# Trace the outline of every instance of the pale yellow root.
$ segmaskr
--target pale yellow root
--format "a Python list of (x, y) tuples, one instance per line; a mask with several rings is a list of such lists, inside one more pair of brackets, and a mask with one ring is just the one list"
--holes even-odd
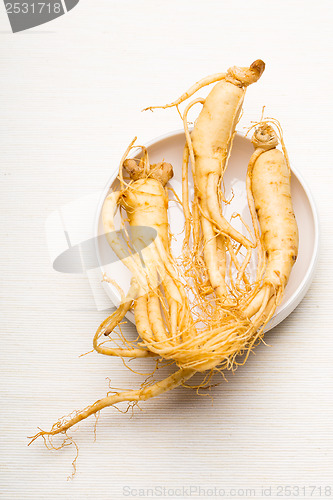
[(123, 189), (124, 185), (124, 183), (122, 171), (123, 164), (129, 153), (134, 146), (135, 143), (137, 139), (136, 135), (129, 145), (122, 157), (120, 162), (119, 169), (119, 178), (121, 186), (121, 189)]
[(254, 229), (254, 234), (256, 242), (257, 256), (258, 260), (257, 265), (256, 282), (260, 283), (264, 270), (265, 262), (265, 257), (263, 252), (262, 243), (260, 235), (260, 228), (258, 223), (252, 191), (252, 177), (253, 167), (257, 158), (262, 153), (261, 149), (257, 149), (251, 157), (247, 171), (246, 182), (247, 199), (253, 227)]
[[(203, 105), (205, 100), (201, 98), (198, 98), (188, 104), (185, 109), (182, 117), (186, 141), (184, 149), (183, 157), (182, 172), (182, 202), (185, 220), (185, 234), (183, 246), (183, 250), (186, 252), (189, 248), (189, 242), (191, 225), (192, 219), (189, 208), (188, 183), (188, 167), (189, 157), (191, 158), (192, 174), (193, 175), (194, 187), (195, 193), (197, 189), (195, 182), (194, 168), (195, 162), (193, 151), (193, 148), (188, 146), (191, 142), (190, 134), (187, 121), (188, 112), (194, 105), (199, 103)], [(194, 237), (194, 245), (198, 244), (195, 240), (195, 234)]]
[(191, 231), (191, 222), (192, 218), (189, 206), (188, 180), (188, 169), (189, 155), (189, 151), (187, 143), (184, 148), (183, 154), (182, 169), (182, 205), (185, 221), (185, 230), (183, 246), (183, 251), (187, 250), (189, 246), (189, 242)]
[(222, 234), (218, 234), (216, 237), (217, 259), (218, 260), (219, 272), (223, 279), (223, 280), (225, 284), (226, 268), (227, 264), (226, 263), (226, 238)]
[(139, 290), (139, 286), (136, 280), (133, 278), (131, 281), (131, 285), (126, 297), (121, 303), (118, 309), (110, 316), (105, 320), (101, 324), (96, 333), (97, 337), (102, 334), (109, 335), (120, 322), (131, 308), (133, 302), (136, 298), (138, 294)]
[[(167, 276), (164, 264), (160, 259), (155, 247), (157, 242), (155, 240), (151, 245), (143, 250), (144, 259), (147, 270), (148, 282), (147, 282), (149, 291), (147, 297), (147, 310), (151, 331), (157, 345), (162, 342), (166, 345), (170, 345), (170, 336), (166, 326), (165, 321), (162, 315), (162, 309), (164, 309), (165, 314), (168, 318), (167, 323), (170, 323), (168, 315), (168, 311), (164, 306), (164, 301), (159, 284), (159, 278), (165, 286), (171, 286), (165, 276)], [(172, 292), (168, 288), (167, 294), (170, 298)], [(156, 240), (160, 241), (159, 235)], [(137, 332), (142, 336), (140, 331)], [(163, 247), (162, 242), (161, 245)], [(143, 339), (145, 341), (144, 336)]]
[[(279, 142), (278, 136), (267, 120), (260, 123), (253, 136), (252, 140), (255, 150), (249, 162), (247, 178), (248, 198), (252, 218), (254, 222), (254, 209), (256, 211), (261, 231), (260, 257), (258, 267), (257, 279), (264, 280), (261, 287), (258, 282), (247, 304), (244, 312), (247, 317), (251, 317), (256, 314), (258, 318), (263, 302), (270, 300), (270, 296), (281, 297), (297, 257), (298, 247), (298, 230), (293, 209), (290, 188), (290, 170), (287, 156), (276, 148)], [(259, 227), (254, 223), (254, 228), (257, 241), (258, 239)], [(262, 314), (266, 314), (264, 309)]]
[(253, 243), (245, 237), (238, 231), (234, 229), (232, 225), (226, 220), (220, 212), (220, 206), (218, 198), (216, 186), (220, 184), (220, 176), (216, 174), (209, 174), (207, 181), (207, 191), (206, 195), (207, 203), (207, 207), (209, 214), (217, 228), (218, 231), (225, 236), (228, 236), (233, 239), (247, 248), (255, 248), (255, 243)]
[(217, 238), (216, 234), (214, 231), (213, 224), (203, 216), (201, 221), (201, 225), (203, 236), (203, 246), (204, 244), (203, 253), (205, 262), (207, 266), (208, 273), (211, 285), (213, 289), (218, 297), (226, 297), (228, 293), (223, 273), (223, 271), (220, 267), (218, 259)]
[[(141, 161), (128, 160), (125, 166), (132, 179), (128, 184), (120, 175), (123, 187), (122, 191), (111, 195), (107, 198), (103, 212), (103, 220), (110, 244), (133, 274), (130, 290), (117, 311), (104, 321), (95, 334), (94, 347), (98, 353), (115, 356), (136, 358), (159, 356), (170, 362), (175, 362), (180, 369), (162, 381), (134, 390), (110, 394), (71, 416), (58, 420), (48, 432), (42, 430), (31, 438), (31, 443), (39, 437), (48, 438), (66, 432), (73, 426), (92, 415), (98, 415), (101, 409), (126, 401), (134, 404), (160, 395), (182, 384), (196, 373), (211, 370), (234, 370), (238, 364), (237, 357), (244, 354), (248, 356), (252, 348), (261, 338), (264, 327), (270, 319), (282, 297), (290, 262), (281, 262), (281, 256), (265, 258), (265, 252), (270, 253), (273, 238), (265, 239), (265, 231), (280, 231), (279, 236), (283, 242), (285, 236), (275, 222), (270, 227), (267, 221), (270, 217), (270, 199), (263, 199), (261, 191), (270, 180), (260, 162), (263, 156), (271, 152), (264, 148), (257, 150), (250, 162), (247, 185), (251, 217), (254, 224), (254, 236), (259, 249), (258, 281), (249, 293), (250, 286), (245, 272), (251, 256), (252, 242), (239, 233), (223, 218), (218, 202), (221, 198), (216, 184), (221, 181), (228, 150), (219, 151), (220, 173), (214, 170), (217, 166), (216, 158), (203, 167), (204, 175), (199, 180), (194, 149), (190, 137), (184, 150), (183, 167), (183, 205), (187, 220), (192, 223), (196, 267), (203, 253), (211, 283), (218, 297), (206, 299), (202, 294), (195, 298), (193, 308), (188, 299), (185, 286), (170, 252), (170, 237), (167, 215), (168, 200), (165, 185), (170, 177), (170, 165), (164, 162), (150, 166), (146, 149)], [(126, 348), (111, 348), (105, 343), (99, 344), (101, 335), (109, 335), (130, 309), (134, 303), (135, 322), (142, 341), (135, 345), (122, 337)], [(125, 208), (134, 237), (134, 248), (140, 248), (140, 255), (129, 255), (114, 235), (114, 213), (117, 205)], [(237, 68), (229, 71), (225, 82), (243, 91), (243, 87), (252, 82), (248, 74), (254, 71)], [(188, 191), (188, 167), (189, 155), (193, 160), (195, 187), (195, 197), (190, 214)], [(135, 230), (136, 226), (148, 226), (156, 229), (157, 237), (147, 246)], [(230, 277), (233, 303), (229, 300), (225, 277), (233, 264), (237, 270), (236, 282)], [(284, 174), (282, 194), (287, 199), (284, 208), (287, 214), (290, 200), (285, 189), (289, 181)], [(185, 226), (185, 238), (189, 240), (189, 228)], [(248, 249), (244, 258), (241, 249), (242, 245)], [(208, 197), (214, 191), (212, 199), (204, 200), (203, 193)], [(236, 120), (238, 109), (237, 105), (232, 120)], [(227, 263), (226, 249), (231, 253)], [(247, 302), (240, 299), (244, 296), (250, 297)], [(200, 235), (200, 213), (202, 214)], [(241, 285), (243, 279), (246, 291)], [(286, 231), (287, 237), (293, 232)], [(240, 75), (245, 77), (243, 84)], [(259, 224), (263, 234), (261, 238)]]
[(176, 107), (189, 98), (200, 89), (213, 83), (215, 83), (224, 79), (226, 75), (225, 73), (216, 73), (218, 74), (211, 75), (202, 79), (197, 82), (187, 91), (174, 101), (172, 103), (161, 106), (153, 106), (145, 108), (143, 111), (157, 109), (164, 109), (172, 107)]
[(265, 284), (263, 287), (258, 290), (249, 304), (244, 311), (244, 315), (249, 318), (251, 318), (260, 311), (260, 309), (263, 305), (267, 306), (266, 305), (269, 299), (273, 294), (274, 290), (269, 284)]
[[(264, 63), (260, 61), (255, 61), (250, 68), (230, 68), (224, 77), (219, 80), (203, 103), (203, 107), (195, 124), (193, 131), (189, 133), (186, 116), (189, 109), (197, 102), (201, 102), (200, 98), (187, 106), (183, 118), (184, 129), (191, 162), (195, 191), (194, 197), (202, 216), (207, 222), (201, 224), (202, 231), (206, 250), (205, 257), (209, 278), (218, 297), (224, 299), (226, 295), (226, 288), (224, 276), (220, 271), (217, 259), (217, 243), (211, 237), (214, 232), (233, 239), (248, 248), (254, 248), (255, 244), (234, 229), (228, 221), (223, 217), (218, 192), (229, 154), (234, 135), (235, 127), (240, 115), (246, 87), (257, 80), (264, 70)], [(172, 105), (177, 105), (188, 97), (188, 92)], [(198, 240), (194, 239), (194, 251), (199, 251)], [(195, 85), (194, 89), (199, 91), (200, 85)], [(193, 224), (197, 223), (193, 213)]]
[(100, 344), (98, 342), (102, 334), (108, 336), (117, 327), (131, 307), (138, 293), (139, 289), (137, 282), (133, 279), (132, 282), (131, 287), (125, 299), (114, 313), (102, 322), (95, 334), (93, 342), (93, 346), (96, 351), (101, 354), (113, 356), (136, 358), (151, 357), (156, 355), (147, 349), (135, 348), (126, 349), (122, 348), (111, 348), (104, 343)]
[(168, 334), (162, 315), (160, 298), (155, 290), (149, 293), (147, 303), (149, 320), (152, 332), (157, 345), (162, 342), (166, 345), (169, 345), (169, 341)]
[(118, 257), (122, 262), (132, 273), (135, 276), (139, 286), (144, 286), (146, 282), (146, 276), (138, 254), (129, 255), (128, 249), (122, 245), (116, 232), (114, 224), (114, 214), (121, 196), (121, 191), (115, 191), (106, 197), (102, 210), (103, 225), (106, 237), (109, 244)]
[(194, 375), (195, 370), (185, 369), (181, 369), (165, 379), (145, 388), (138, 390), (133, 390), (104, 397), (85, 409), (78, 412), (74, 417), (67, 420), (63, 418), (54, 424), (50, 431), (41, 431), (34, 436), (28, 438), (31, 439), (30, 444), (36, 439), (41, 436), (53, 436), (60, 433), (65, 433), (68, 429), (94, 414), (95, 414), (104, 408), (113, 406), (121, 402), (137, 402), (144, 401), (151, 398), (156, 397), (180, 385)]
[[(218, 186), (222, 177), (234, 133), (234, 129), (240, 113), (246, 87), (257, 80), (261, 75), (264, 69), (264, 62), (257, 60), (248, 68), (231, 67), (226, 74), (220, 74), (205, 78), (194, 85), (178, 99), (160, 108), (176, 106), (178, 111), (178, 106), (201, 88), (212, 83), (220, 82), (214, 88), (206, 100), (196, 99), (186, 107), (182, 118), (184, 125), (187, 147), (184, 152), (183, 165), (183, 203), (185, 219), (185, 230), (184, 249), (188, 248), (190, 216), (188, 198), (188, 188), (184, 185), (188, 177), (187, 171), (188, 157), (190, 155), (195, 189), (195, 199), (199, 200), (198, 206), (193, 206), (196, 210), (201, 209), (202, 214), (208, 221), (202, 228), (204, 235), (204, 251), (208, 258), (207, 269), (213, 287), (219, 297), (225, 298), (227, 292), (223, 270), (217, 262), (217, 243), (214, 237), (214, 230), (208, 227), (213, 223), (220, 234), (234, 238), (248, 248), (256, 246), (236, 230), (226, 221), (221, 212), (218, 196)], [(187, 123), (187, 114), (190, 108), (197, 103), (203, 104), (203, 108), (195, 125), (194, 130), (190, 136)], [(198, 227), (198, 220), (193, 211), (193, 240), (195, 252), (199, 250)], [(200, 166), (196, 163), (202, 159)], [(220, 96), (224, 96), (221, 101)], [(221, 254), (221, 245), (219, 251)], [(219, 119), (223, 126), (219, 123)]]
[(140, 293), (137, 299), (134, 310), (135, 320), (135, 324), (138, 332), (140, 336), (145, 343), (150, 343), (149, 350), (158, 354), (158, 349), (154, 349), (153, 345), (155, 341), (150, 322), (148, 312), (148, 294)]
[[(131, 271), (138, 282), (140, 289), (134, 302), (134, 311), (138, 333), (142, 340), (142, 345), (156, 355), (162, 356), (176, 348), (178, 343), (184, 338), (195, 336), (195, 326), (191, 316), (188, 300), (182, 283), (175, 270), (176, 266), (171, 257), (170, 252), (169, 230), (167, 214), (168, 199), (167, 192), (164, 186), (171, 176), (169, 165), (164, 162), (146, 167), (135, 160), (126, 160), (123, 165), (131, 177), (137, 179), (127, 184), (125, 189), (113, 199), (106, 200), (105, 211), (103, 219), (105, 230), (111, 231), (110, 243), (112, 247), (117, 243), (113, 237), (114, 224), (113, 219), (115, 201), (125, 208), (132, 231), (131, 238), (131, 243), (136, 249), (140, 248), (140, 256), (144, 263), (141, 270), (135, 261), (123, 261)], [(157, 236), (147, 247), (142, 240), (142, 234), (135, 228), (144, 226), (156, 229)], [(105, 353), (108, 347), (103, 344), (98, 348)], [(138, 351), (138, 356), (148, 356), (142, 352)], [(149, 161), (147, 153), (145, 161)], [(117, 251), (121, 255), (121, 248)]]
[(187, 91), (174, 101), (168, 104), (161, 106), (153, 106), (145, 108), (143, 111), (157, 109), (165, 109), (171, 107), (176, 107), (189, 98), (202, 88), (209, 85), (224, 80), (227, 76), (236, 86), (247, 86), (253, 83), (259, 79), (263, 72), (265, 67), (264, 63), (260, 60), (257, 60), (251, 64), (250, 68), (231, 67), (227, 73), (219, 73), (208, 76), (200, 80), (190, 87)]
[[(147, 296), (151, 279), (155, 280), (153, 290), (157, 288), (157, 277), (154, 262), (151, 262), (151, 258), (148, 247), (145, 247), (141, 250), (144, 257), (144, 268), (138, 255), (133, 255), (127, 256), (127, 253), (119, 243), (115, 232), (114, 221), (114, 214), (117, 203), (124, 198), (123, 192), (115, 192), (108, 196), (105, 201), (103, 208), (103, 224), (108, 241), (111, 247), (136, 278), (134, 282), (138, 288), (135, 292), (136, 299), (134, 310), (136, 315), (143, 318), (138, 320), (137, 327), (139, 335), (150, 342), (156, 340), (151, 325), (149, 317)], [(131, 357), (146, 357), (158, 354), (146, 349), (126, 350), (111, 349), (110, 347), (98, 344), (98, 339), (101, 331), (104, 327), (103, 322), (101, 326), (97, 331), (94, 340), (94, 348), (99, 352), (103, 354), (127, 356), (127, 354)], [(130, 216), (130, 222), (135, 226), (143, 227), (142, 221), (137, 219), (131, 210), (131, 206), (136, 203), (133, 198), (149, 196), (149, 193), (141, 192), (144, 188), (142, 179), (138, 179), (134, 183), (134, 192), (133, 185), (126, 188), (126, 207)], [(134, 299), (131, 290), (130, 292), (131, 300), (127, 300), (116, 314), (116, 318), (111, 318), (111, 329), (115, 327), (130, 308)], [(156, 179), (147, 180), (151, 189), (152, 196), (158, 191), (160, 184)], [(167, 227), (167, 222), (162, 218), (155, 229), (165, 237), (165, 227)], [(153, 304), (155, 302), (154, 310), (160, 312), (156, 305), (156, 299), (153, 295), (150, 302), (150, 312), (152, 312)], [(135, 240), (135, 236), (140, 237), (140, 231), (137, 235), (134, 230), (134, 242), (139, 249), (141, 242)], [(156, 313), (153, 320), (154, 330), (156, 330), (156, 323), (160, 315), (156, 318)], [(160, 193), (165, 195), (162, 185)], [(139, 189), (135, 190), (136, 183)], [(144, 224), (149, 225), (149, 220)], [(132, 165), (126, 165), (130, 169)], [(136, 171), (134, 175), (138, 175)]]
[[(199, 249), (199, 241), (200, 225), (201, 225), (203, 236), (203, 249), (204, 259), (207, 265), (208, 273), (212, 287), (218, 297), (226, 298), (227, 294), (227, 289), (225, 281), (225, 275), (223, 268), (223, 262), (219, 265), (217, 258), (217, 252), (218, 252), (216, 235), (213, 229), (212, 222), (207, 215), (207, 210), (203, 210), (198, 200), (198, 187), (196, 182), (195, 167), (195, 158), (190, 134), (187, 121), (187, 115), (190, 108), (195, 104), (200, 103), (204, 105), (205, 101), (199, 97), (187, 105), (184, 111), (183, 118), (183, 124), (185, 133), (186, 141), (184, 152), (185, 160), (183, 160), (183, 183), (182, 185), (183, 199), (188, 201), (188, 187), (185, 183), (188, 179), (188, 160), (190, 155), (192, 170), (194, 185), (193, 220), (193, 248), (194, 246), (193, 258), (197, 261)], [(185, 220), (185, 230), (184, 249), (188, 248), (190, 231), (189, 232), (190, 218), (186, 209), (184, 210)], [(199, 210), (203, 217), (200, 224), (199, 217)], [(184, 169), (186, 174), (186, 177), (184, 181)]]
[(298, 232), (292, 205), (290, 189), (290, 177), (283, 154), (283, 153), (276, 149), (262, 153), (257, 160), (254, 168), (252, 182), (254, 198), (263, 237), (263, 243), (267, 258), (267, 264), (265, 272), (265, 280), (270, 283), (286, 286), (293, 266), (296, 260), (298, 251)]

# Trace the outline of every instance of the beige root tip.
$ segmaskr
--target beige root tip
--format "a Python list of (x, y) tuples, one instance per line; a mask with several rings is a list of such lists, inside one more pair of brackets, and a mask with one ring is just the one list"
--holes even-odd
[(149, 166), (149, 170), (145, 171), (143, 162), (138, 163), (135, 159), (126, 159), (123, 164), (124, 169), (126, 170), (132, 180), (137, 181), (135, 180), (146, 178), (148, 177), (159, 181), (164, 187), (173, 176), (173, 168), (170, 163), (162, 162), (155, 164)]
[(278, 146), (279, 142), (278, 136), (273, 127), (266, 123), (264, 123), (257, 128), (256, 129), (251, 140), (252, 143), (255, 148), (259, 148), (267, 150), (272, 149)]
[(261, 76), (265, 68), (265, 64), (262, 60), (258, 59), (258, 60), (254, 61), (249, 68), (239, 67), (235, 66), (228, 69), (226, 77), (226, 81), (227, 81), (241, 87), (245, 87), (251, 84), (256, 82)]
[(127, 171), (130, 176), (131, 180), (137, 180), (143, 177), (144, 170), (144, 166), (142, 164), (138, 164), (134, 159), (126, 159), (123, 164), (124, 169)]
[(149, 176), (150, 177), (155, 179), (159, 181), (164, 186), (166, 185), (169, 180), (173, 177), (173, 168), (171, 164), (166, 162), (162, 162), (157, 164), (151, 165), (150, 169), (151, 169)]
[(265, 64), (262, 60), (258, 59), (251, 64), (250, 69), (251, 70), (256, 73), (257, 73), (258, 77), (258, 79), (260, 78), (265, 69)]

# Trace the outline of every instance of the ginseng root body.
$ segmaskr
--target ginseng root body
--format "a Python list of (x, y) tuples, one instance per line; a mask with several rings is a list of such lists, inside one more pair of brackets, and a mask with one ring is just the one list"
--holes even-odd
[[(298, 253), (298, 230), (292, 204), (289, 161), (278, 122), (265, 119), (257, 125), (252, 138), (255, 149), (248, 164), (246, 180), (247, 197), (253, 230), (246, 226), (246, 237), (222, 216), (225, 200), (221, 186), (247, 86), (257, 81), (264, 70), (265, 64), (258, 59), (248, 68), (231, 67), (226, 74), (217, 74), (200, 81), (174, 102), (164, 107), (178, 106), (206, 84), (217, 83), (206, 99), (196, 99), (185, 108), (183, 119), (186, 139), (182, 167), (182, 203), (185, 219), (185, 234), (182, 259), (175, 258), (171, 251), (168, 215), (168, 183), (174, 174), (172, 166), (165, 162), (150, 164), (147, 150), (143, 146), (140, 158), (126, 159), (135, 141), (127, 148), (119, 167), (119, 187), (106, 197), (102, 211), (103, 226), (108, 243), (132, 275), (130, 287), (116, 311), (103, 321), (97, 330), (93, 342), (94, 350), (100, 354), (125, 358), (141, 358), (152, 357), (176, 365), (176, 370), (162, 381), (141, 384), (140, 389), (109, 394), (80, 411), (58, 420), (49, 431), (41, 431), (31, 438), (32, 442), (38, 437), (49, 438), (57, 434), (66, 433), (74, 425), (105, 408), (122, 402), (137, 403), (162, 394), (185, 383), (196, 373), (209, 371), (206, 380), (214, 370), (235, 370), (241, 354), (247, 357), (280, 303)], [(132, 308), (139, 339), (133, 341), (126, 340), (119, 325)], [(190, 134), (188, 127), (187, 112), (196, 103), (204, 105)], [(127, 218), (122, 224), (127, 244), (121, 244), (114, 220), (117, 210)], [(191, 160), (194, 189), (193, 200), (189, 198), (188, 160)], [(248, 271), (254, 248), (257, 253), (256, 272), (254, 278)], [(118, 345), (112, 335), (117, 327), (124, 347)]]
[(252, 139), (255, 150), (249, 162), (247, 177), (248, 199), (250, 210), (256, 212), (260, 228), (261, 235), (259, 238), (259, 229), (255, 226), (255, 231), (257, 236), (259, 259), (257, 271), (257, 280), (258, 284), (244, 312), (249, 318), (261, 311), (258, 317), (271, 316), (280, 301), (298, 253), (298, 230), (292, 203), (290, 178), (291, 176), (288, 156), (281, 136), (283, 152), (277, 149), (279, 142), (278, 136), (269, 122), (264, 122), (256, 130)]
[[(122, 189), (111, 193), (105, 200), (102, 212), (105, 234), (111, 247), (132, 273), (132, 279), (129, 291), (117, 310), (100, 325), (94, 337), (94, 348), (98, 353), (111, 356), (138, 358), (155, 356), (175, 362), (179, 369), (164, 380), (136, 390), (120, 393), (100, 399), (93, 404), (78, 412), (72, 417), (61, 419), (53, 425), (50, 431), (40, 431), (32, 440), (40, 436), (46, 437), (64, 433), (75, 424), (107, 407), (123, 401), (138, 402), (156, 396), (182, 384), (196, 373), (211, 370), (222, 363), (226, 368), (231, 367), (230, 360), (236, 355), (250, 328), (249, 321), (241, 317), (237, 318), (237, 311), (230, 309), (216, 309), (211, 308), (207, 317), (200, 316), (201, 328), (197, 329), (198, 319), (193, 317), (185, 285), (179, 273), (179, 269), (170, 252), (170, 238), (167, 214), (168, 198), (165, 185), (172, 176), (172, 166), (164, 162), (154, 165), (149, 165), (147, 153), (135, 167), (136, 160), (128, 160), (123, 163), (124, 168), (130, 176), (128, 184), (120, 174)], [(136, 326), (140, 339), (138, 345), (126, 340), (126, 348), (113, 347), (104, 341), (100, 342), (101, 337), (109, 336), (133, 306)], [(132, 232), (131, 246), (141, 251), (130, 255), (120, 243), (114, 224), (114, 213), (119, 206), (125, 209)], [(146, 227), (156, 230), (156, 237), (150, 241), (145, 241), (142, 230)]]
[[(262, 60), (257, 60), (249, 68), (233, 67), (228, 70), (226, 74), (220, 74), (208, 77), (199, 82), (174, 102), (163, 107), (177, 106), (204, 86), (217, 82), (206, 99), (196, 99), (186, 107), (183, 117), (186, 139), (186, 144), (183, 159), (183, 204), (185, 219), (185, 248), (189, 246), (190, 225), (193, 224), (193, 248), (192, 257), (200, 262), (202, 253), (209, 281), (216, 296), (224, 302), (228, 294), (226, 282), (226, 250), (231, 248), (232, 240), (242, 245), (249, 250), (256, 245), (234, 228), (223, 216), (223, 196), (221, 185), (231, 147), (236, 125), (239, 119), (245, 94), (247, 87), (258, 80), (264, 71), (265, 65)], [(187, 114), (190, 108), (199, 101), (202, 105), (202, 109), (194, 125), (193, 131), (189, 133), (187, 122)], [(190, 215), (188, 189), (188, 163), (191, 158), (192, 172), (195, 190), (192, 205), (192, 215)]]

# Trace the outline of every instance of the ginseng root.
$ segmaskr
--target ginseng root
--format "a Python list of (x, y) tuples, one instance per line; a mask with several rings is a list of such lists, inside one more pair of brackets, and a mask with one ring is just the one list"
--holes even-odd
[[(265, 66), (262, 60), (257, 60), (248, 68), (232, 67), (224, 74), (213, 75), (204, 79), (196, 84), (176, 101), (163, 107), (177, 106), (204, 86), (217, 82), (205, 100), (197, 99), (186, 107), (183, 118), (187, 145), (186, 143), (183, 164), (183, 178), (184, 180), (188, 160), (190, 156), (195, 190), (193, 203), (192, 220), (193, 227), (201, 227), (201, 237), (197, 231), (193, 230), (193, 254), (191, 258), (198, 260), (202, 252), (198, 238), (202, 237), (203, 255), (209, 280), (216, 296), (224, 302), (228, 294), (225, 275), (225, 253), (228, 246), (228, 240), (233, 240), (242, 245), (248, 250), (256, 245), (232, 227), (222, 214), (222, 195), (220, 187), (230, 151), (237, 123), (239, 119), (247, 86), (257, 81), (263, 73)], [(203, 106), (190, 135), (186, 119), (188, 110), (199, 101)], [(185, 220), (185, 248), (188, 244), (189, 234), (188, 187), (183, 183), (183, 201)]]
[[(277, 149), (279, 142), (279, 137), (269, 121), (263, 121), (255, 131), (252, 140), (255, 150), (250, 160), (247, 175), (247, 187), (249, 208), (252, 212), (259, 250), (259, 259), (257, 271), (257, 286), (251, 296), (243, 313), (248, 317), (252, 317), (257, 314), (256, 322), (261, 321), (263, 317), (267, 316), (271, 317), (281, 299), (293, 266), (297, 258), (298, 250), (298, 230), (292, 204), (289, 161), (281, 133), (280, 136), (283, 152)], [(255, 222), (254, 209), (257, 215), (261, 233), (261, 238)]]
[[(167, 214), (168, 198), (165, 185), (172, 176), (172, 166), (163, 162), (155, 165), (149, 165), (147, 152), (141, 160), (125, 160), (122, 165), (130, 178), (128, 184), (120, 174), (123, 190), (113, 192), (106, 198), (102, 212), (105, 233), (111, 247), (133, 275), (129, 292), (116, 311), (99, 326), (94, 338), (94, 349), (101, 354), (122, 357), (138, 358), (154, 356), (175, 362), (179, 368), (177, 372), (166, 379), (146, 388), (105, 397), (69, 418), (60, 420), (48, 431), (40, 431), (32, 440), (40, 436), (50, 436), (66, 432), (69, 428), (102, 409), (122, 401), (140, 401), (156, 396), (181, 384), (195, 373), (213, 369), (218, 366), (231, 369), (234, 358), (249, 340), (250, 322), (233, 308), (214, 308), (200, 297), (192, 308), (199, 307), (196, 315), (190, 306), (185, 281), (181, 279), (178, 267), (170, 253), (170, 238)], [(136, 327), (141, 341), (135, 346), (127, 340), (125, 349), (110, 347), (106, 341), (100, 342), (101, 335), (109, 336), (133, 305)], [(114, 224), (114, 215), (117, 207), (122, 207), (126, 212), (132, 232), (131, 245), (141, 252), (129, 255), (119, 241)], [(142, 230), (146, 227), (156, 230), (156, 238), (145, 242)]]
[[(274, 120), (264, 120), (257, 124), (252, 139), (255, 150), (249, 161), (246, 184), (248, 202), (254, 233), (246, 225), (247, 237), (236, 230), (222, 215), (224, 198), (221, 186), (247, 86), (258, 80), (264, 70), (264, 63), (258, 60), (248, 68), (231, 67), (226, 74), (216, 74), (197, 83), (178, 99), (165, 107), (177, 106), (205, 85), (217, 83), (206, 99), (196, 99), (186, 107), (183, 117), (186, 139), (182, 168), (183, 209), (185, 218), (184, 260), (180, 263), (171, 253), (168, 213), (168, 197), (167, 184), (173, 175), (172, 165), (165, 162), (150, 164), (147, 149), (143, 147), (141, 158), (126, 159), (135, 141), (129, 145), (120, 163), (119, 174), (120, 188), (106, 196), (102, 212), (104, 231), (108, 242), (118, 257), (130, 271), (132, 276), (130, 287), (116, 311), (100, 324), (93, 341), (95, 351), (101, 354), (126, 358), (141, 358), (152, 357), (174, 363), (178, 370), (163, 380), (149, 385), (142, 385), (140, 389), (110, 394), (75, 414), (58, 420), (49, 431), (41, 431), (31, 438), (31, 443), (38, 437), (48, 438), (61, 433), (66, 434), (71, 427), (104, 408), (113, 406), (121, 402), (137, 403), (162, 394), (182, 384), (196, 373), (215, 370), (233, 370), (240, 364), (238, 356), (246, 354), (245, 361), (256, 342), (262, 337), (265, 325), (272, 317), (281, 300), (298, 252), (298, 230), (292, 204), (289, 161), (279, 124)], [(114, 346), (113, 332), (132, 308), (139, 339), (133, 343), (122, 336), (124, 347)], [(114, 218), (117, 210), (126, 214), (128, 225), (123, 224), (127, 245), (121, 245), (115, 226)], [(194, 104), (202, 104), (202, 110), (190, 134), (187, 123), (187, 113)], [(252, 281), (246, 272), (255, 246), (258, 258), (256, 276)], [(188, 165), (190, 158), (194, 183), (194, 199), (190, 210)], [(190, 250), (190, 234), (194, 239)]]

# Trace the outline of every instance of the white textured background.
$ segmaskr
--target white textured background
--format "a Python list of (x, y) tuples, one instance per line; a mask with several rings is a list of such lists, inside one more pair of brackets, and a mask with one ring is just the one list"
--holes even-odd
[[(256, 488), (256, 498), (261, 498), (261, 487), (272, 487), (271, 498), (277, 498), (278, 486), (332, 486), (333, 354), (332, 313), (332, 182), (332, 3), (328, 1), (263, 1), (184, 0), (82, 0), (74, 10), (49, 24), (13, 35), (4, 10), (0, 4), (1, 96), (1, 225), (2, 331), (1, 388), (2, 495), (6, 499), (119, 499), (131, 488), (200, 486), (221, 488), (240, 491), (233, 498), (252, 496), (246, 489)], [(37, 425), (47, 429), (61, 415), (84, 406), (107, 393), (107, 376), (116, 387), (138, 387), (144, 377), (127, 371), (120, 360), (92, 354), (79, 359), (79, 355), (90, 349), (94, 331), (106, 314), (96, 310), (87, 277), (54, 273), (49, 260), (44, 228), (46, 217), (63, 204), (103, 187), (130, 139), (137, 133), (141, 142), (180, 126), (178, 115), (172, 110), (162, 113), (140, 113), (143, 107), (168, 101), (204, 75), (224, 70), (232, 64), (245, 65), (260, 57), (268, 64), (262, 80), (248, 90), (242, 125), (260, 116), (261, 106), (267, 104), (267, 113), (281, 120), (291, 160), (308, 181), (318, 205), (321, 221), (321, 257), (312, 287), (297, 310), (266, 337), (271, 347), (260, 346), (246, 365), (213, 390), (214, 402), (182, 388), (142, 405), (133, 418), (110, 409), (102, 412), (97, 430), (97, 442), (93, 442), (93, 417), (81, 424), (75, 434), (80, 450), (77, 474), (73, 482), (67, 482), (74, 450), (68, 447), (58, 452), (48, 452), (40, 441), (27, 449), (27, 436), (35, 432)], [(140, 371), (148, 370), (149, 360), (132, 363)], [(300, 490), (300, 498), (310, 498), (310, 489)]]

